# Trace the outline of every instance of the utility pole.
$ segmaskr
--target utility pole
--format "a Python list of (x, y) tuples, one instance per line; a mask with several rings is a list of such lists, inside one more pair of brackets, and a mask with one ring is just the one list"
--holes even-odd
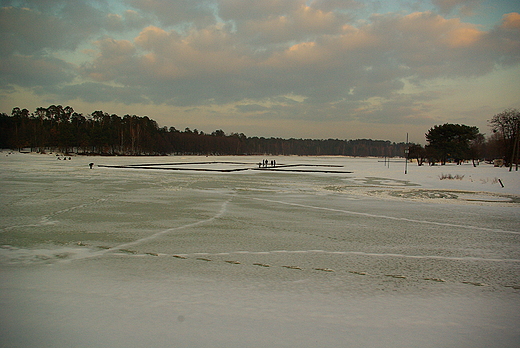
[(406, 140), (405, 157), (405, 170), (404, 174), (407, 174), (408, 157), (409, 152), (408, 139), (408, 132), (406, 136)]
[(515, 136), (513, 145), (513, 149), (509, 171), (512, 171), (513, 163), (517, 162), (516, 163), (516, 171), (518, 171), (518, 159), (519, 135), (520, 127), (517, 123), (516, 127)]

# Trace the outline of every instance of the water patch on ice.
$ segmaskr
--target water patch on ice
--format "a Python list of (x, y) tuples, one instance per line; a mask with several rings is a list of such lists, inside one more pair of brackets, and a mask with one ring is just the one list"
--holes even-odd
[(401, 180), (389, 178), (375, 177), (367, 177), (363, 178), (357, 178), (353, 181), (364, 186), (420, 186), (420, 185), (407, 180)]
[[(432, 190), (412, 190), (410, 191), (389, 191), (385, 192), (392, 196), (402, 198), (419, 198), (424, 199), (422, 198), (431, 199), (457, 199), (458, 197), (457, 195), (451, 192), (446, 191)], [(382, 190), (377, 192), (383, 192)]]
[(398, 191), (400, 190), (382, 191), (372, 191), (373, 194), (385, 194), (394, 197), (409, 199), (440, 199), (455, 200), (471, 202), (503, 203), (520, 203), (520, 197), (509, 195), (504, 195), (488, 193), (463, 191), (443, 190), (413, 189), (415, 190)]
[(458, 194), (458, 199), (469, 201), (482, 202), (497, 202), (516, 203), (520, 203), (520, 199), (518, 197), (493, 194), (466, 193), (462, 193)]
[(362, 178), (347, 178), (343, 180), (351, 183), (352, 184), (344, 185), (329, 185), (322, 188), (327, 191), (342, 192), (352, 192), (353, 189), (363, 187), (408, 187), (421, 186), (421, 185), (405, 180), (393, 179), (389, 178), (373, 177), (366, 177)]

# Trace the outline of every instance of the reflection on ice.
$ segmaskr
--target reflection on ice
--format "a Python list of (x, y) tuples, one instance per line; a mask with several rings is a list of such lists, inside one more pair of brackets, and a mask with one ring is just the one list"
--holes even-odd
[[(3, 314), (0, 324), (0, 341), (3, 346), (90, 346), (103, 347), (172, 346), (263, 347), (316, 346), (385, 347), (514, 347), (518, 340), (520, 281), (519, 174), (490, 166), (411, 167), (405, 176), (400, 167), (388, 168), (373, 159), (277, 157), (278, 170), (257, 170), (261, 157), (223, 158), (210, 162), (196, 157), (132, 158), (75, 158), (65, 163), (42, 156), (17, 154), (1, 159), (0, 266), (3, 272), (0, 287)], [(462, 180), (439, 180), (439, 173), (449, 171)], [(505, 188), (487, 179), (500, 176)], [(90, 170), (89, 162), (99, 162)], [(176, 166), (184, 170), (165, 170)]]

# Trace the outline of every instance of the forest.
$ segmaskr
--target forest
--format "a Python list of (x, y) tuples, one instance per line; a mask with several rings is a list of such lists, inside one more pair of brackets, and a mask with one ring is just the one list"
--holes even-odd
[(126, 115), (122, 117), (101, 111), (95, 111), (88, 115), (75, 112), (71, 106), (52, 105), (47, 108), (39, 107), (33, 112), (15, 107), (10, 115), (0, 112), (0, 147), (16, 150), (24, 149), (41, 153), (54, 151), (66, 154), (72, 153), (86, 155), (215, 155), (330, 155), (395, 157), (404, 155), (407, 144), (380, 140), (362, 139), (351, 140), (333, 139), (292, 139), (253, 137), (248, 137), (242, 133), (227, 134), (221, 129), (208, 133), (194, 129), (179, 130), (174, 127), (159, 127), (158, 123), (146, 116)]
[(383, 140), (361, 139), (350, 140), (344, 139), (285, 139), (279, 138), (249, 137), (241, 133), (227, 134), (221, 129), (208, 133), (194, 129), (179, 130), (174, 127), (159, 127), (158, 123), (146, 116), (126, 115), (122, 117), (101, 111), (95, 111), (87, 115), (75, 112), (71, 106), (52, 105), (47, 108), (39, 107), (33, 112), (17, 107), (13, 108), (11, 115), (0, 113), (0, 148), (18, 150), (24, 149), (34, 152), (59, 152), (64, 154), (93, 155), (256, 155), (334, 155), (368, 157), (407, 157), (416, 159), (419, 166), (426, 162), (430, 164), (471, 160), (475, 163), (483, 159), (503, 159), (506, 165), (518, 162), (520, 150), (520, 112), (515, 109), (506, 109), (488, 121), (493, 133), (487, 140), (477, 127), (454, 124), (446, 124), (432, 127), (425, 135), (427, 142), (426, 146), (409, 143), (397, 143)]

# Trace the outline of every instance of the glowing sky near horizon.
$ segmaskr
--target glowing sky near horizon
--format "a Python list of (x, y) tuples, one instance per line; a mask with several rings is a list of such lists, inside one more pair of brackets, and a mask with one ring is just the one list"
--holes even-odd
[(197, 129), (209, 133), (217, 129), (254, 136), (296, 138), (383, 139), (403, 142), (408, 132), (412, 142), (424, 142), (424, 133), (436, 124), (458, 123), (476, 126), (484, 133), (490, 133), (486, 120), (507, 108), (520, 108), (520, 6), (515, 1), (447, 0), (372, 1), (354, 0), (58, 0), (0, 0), (0, 112), (10, 113), (14, 106), (32, 110), (54, 104), (69, 105), (85, 115), (97, 110), (119, 115), (132, 114), (154, 118), (161, 126)]

